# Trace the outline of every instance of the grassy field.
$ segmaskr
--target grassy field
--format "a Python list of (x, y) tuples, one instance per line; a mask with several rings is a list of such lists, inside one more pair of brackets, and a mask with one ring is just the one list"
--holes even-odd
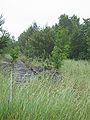
[(14, 84), (13, 93), (13, 100), (10, 104), (9, 99), (9, 84), (10, 78), (1, 74), (0, 75), (0, 120), (90, 120), (90, 62), (84, 61), (80, 61), (68, 60), (64, 62), (64, 64), (60, 70), (60, 71), (63, 76), (63, 77), (62, 81), (57, 80), (57, 81), (50, 80), (50, 79), (47, 75), (47, 77), (42, 76), (44, 75), (37, 77), (35, 77), (33, 81), (33, 77), (29, 84), (25, 83), (23, 86), (19, 87), (15, 85)]

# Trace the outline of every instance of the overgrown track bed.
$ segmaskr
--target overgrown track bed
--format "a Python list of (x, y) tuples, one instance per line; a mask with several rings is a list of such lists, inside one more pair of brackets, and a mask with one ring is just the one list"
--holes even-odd
[[(16, 62), (15, 61), (13, 72), (16, 83), (22, 83), (26, 82), (27, 78), (31, 78), (33, 76), (40, 76), (44, 75), (42, 76), (47, 77), (48, 75), (48, 79), (57, 80), (62, 80), (62, 75), (56, 70), (52, 70), (54, 69), (49, 70), (39, 66), (37, 67), (33, 66), (35, 67), (31, 67), (27, 68), (23, 62), (19, 60)], [(4, 62), (0, 64), (0, 69), (4, 74), (8, 74), (9, 73), (11, 69), (10, 70), (11, 67), (9, 62)]]

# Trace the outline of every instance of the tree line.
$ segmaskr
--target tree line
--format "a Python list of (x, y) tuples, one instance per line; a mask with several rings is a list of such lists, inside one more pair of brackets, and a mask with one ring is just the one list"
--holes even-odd
[(43, 60), (47, 59), (51, 60), (54, 64), (57, 69), (59, 65), (60, 67), (61, 65), (63, 60), (68, 58), (69, 59), (76, 59), (74, 60), (83, 59), (90, 59), (90, 18), (86, 19), (83, 19), (83, 23), (80, 23), (80, 18), (79, 18), (75, 15), (74, 15), (70, 17), (68, 15), (64, 14), (62, 14), (59, 18), (57, 23), (54, 25), (50, 27), (51, 26), (46, 26), (42, 28), (35, 23), (32, 24), (28, 29), (21, 33), (19, 37), (18, 36), (18, 41), (16, 42), (13, 37), (10, 37), (9, 33), (8, 33), (1, 28), (2, 24), (4, 24), (4, 21), (1, 15), (0, 20), (0, 53), (3, 53), (7, 47), (10, 50), (14, 45), (14, 47), (19, 48), (20, 53), (28, 57), (35, 58), (42, 58)]

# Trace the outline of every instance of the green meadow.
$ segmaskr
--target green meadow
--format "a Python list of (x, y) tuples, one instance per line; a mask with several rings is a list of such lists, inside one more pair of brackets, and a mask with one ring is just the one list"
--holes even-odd
[(13, 97), (12, 102), (9, 101), (10, 91), (10, 75), (5, 75), (2, 73), (0, 73), (0, 120), (90, 120), (90, 62), (88, 61), (82, 61), (66, 60), (60, 69), (60, 72), (62, 76), (62, 80), (55, 80), (57, 81), (51, 80), (49, 76), (39, 75), (31, 78), (30, 82), (28, 84), (27, 82), (20, 86), (15, 84), (14, 82), (13, 87)]

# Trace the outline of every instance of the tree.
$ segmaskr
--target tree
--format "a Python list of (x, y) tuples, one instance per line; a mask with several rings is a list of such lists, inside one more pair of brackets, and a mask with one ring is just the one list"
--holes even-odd
[(8, 44), (10, 40), (10, 34), (7, 32), (3, 30), (2, 32), (2, 36), (0, 38), (0, 54), (2, 54), (5, 50), (6, 47), (8, 47)]
[(63, 62), (63, 60), (67, 58), (68, 57), (70, 57), (70, 53), (72, 52), (72, 47), (75, 47), (73, 46), (72, 46), (72, 42), (75, 37), (76, 37), (76, 33), (79, 32), (79, 25), (80, 27), (79, 22), (79, 18), (76, 17), (78, 16), (72, 15), (74, 16), (70, 17), (67, 15), (64, 14), (60, 16), (59, 19), (59, 24), (55, 26), (56, 30), (55, 28), (56, 33), (55, 31), (56, 35), (56, 39), (54, 48), (52, 52), (52, 58), (55, 68), (58, 68), (56, 69), (60, 68)]
[(21, 51), (25, 55), (29, 57), (43, 57), (44, 59), (48, 57), (49, 57), (49, 56), (51, 53), (53, 49), (54, 45), (55, 38), (55, 34), (54, 29), (47, 26), (45, 28), (41, 29), (34, 23), (32, 27), (31, 25), (29, 29), (28, 27), (28, 30), (23, 32), (19, 37), (18, 39)]
[(4, 24), (4, 20), (2, 15), (0, 15), (0, 33), (2, 30), (2, 25)]
[[(62, 54), (65, 54), (65, 56), (71, 59), (89, 59), (90, 57), (90, 19), (82, 19), (84, 20), (83, 24), (80, 24), (80, 18), (79, 18), (75, 15), (74, 15), (70, 17), (68, 15), (64, 14), (62, 14), (59, 18), (59, 23), (52, 26), (53, 27), (46, 26), (46, 27), (42, 29), (35, 23), (32, 25), (25, 31), (20, 35), (18, 39), (21, 52), (25, 55), (32, 58), (37, 57), (43, 58), (45, 59), (51, 57), (49, 56), (53, 56), (53, 58), (56, 56), (60, 58), (61, 59), (60, 61), (62, 61), (64, 59)], [(56, 51), (60, 53), (60, 55), (56, 54)], [(61, 62), (57, 62), (59, 63)], [(64, 52), (61, 52), (62, 51)]]
[(69, 41), (68, 30), (64, 28), (59, 28), (58, 30), (57, 37), (54, 48), (52, 52), (52, 61), (55, 67), (55, 68), (59, 69), (61, 67), (63, 60), (67, 58), (68, 54), (69, 46)]
[(83, 33), (81, 29), (81, 26), (79, 20), (80, 22), (80, 18), (79, 18), (75, 15), (74, 15), (70, 17), (69, 16), (64, 14), (65, 15), (61, 15), (59, 19), (59, 26), (62, 28), (64, 28), (68, 30), (68, 35), (69, 39), (68, 43), (69, 41), (69, 54), (68, 58), (73, 58), (77, 59), (81, 58), (81, 59), (85, 57), (85, 55), (84, 55), (86, 51), (85, 50), (86, 43), (85, 42), (85, 38), (84, 40), (85, 36), (84, 37)]
[(10, 34), (5, 30), (3, 30), (2, 25), (4, 24), (4, 20), (2, 14), (0, 17), (0, 54), (2, 54), (7, 46), (8, 43), (10, 39)]
[(74, 33), (71, 41), (70, 50), (70, 55), (69, 53), (70, 57), (69, 55), (70, 58), (79, 59), (89, 59), (90, 57), (90, 50), (89, 52), (90, 48), (90, 19), (83, 19), (84, 21), (84, 23), (80, 25), (79, 24), (79, 28), (78, 26), (76, 30)]
[(86, 53), (87, 51), (86, 55), (86, 59), (90, 59), (90, 18), (86, 19), (82, 19), (84, 20), (83, 29), (85, 37), (86, 45)]
[(20, 34), (20, 36), (18, 38), (20, 49), (20, 50), (24, 55), (29, 57), (33, 57), (33, 48), (31, 44), (33, 34), (35, 34), (38, 30), (39, 32), (39, 28), (36, 23), (32, 23), (34, 24), (30, 26), (27, 30)]
[(47, 26), (47, 27), (39, 31), (35, 34), (33, 34), (33, 38), (31, 43), (34, 49), (34, 55), (38, 56), (36, 57), (41, 57), (45, 59), (48, 58), (50, 57), (48, 56), (50, 56), (52, 51), (54, 47), (55, 38), (55, 34), (53, 29)]
[(2, 53), (2, 49), (7, 45), (4, 43), (7, 43), (3, 40), (5, 39), (2, 39), (4, 35), (2, 35), (3, 33), (2, 26), (4, 23), (3, 16), (1, 14), (0, 19), (0, 55)]

